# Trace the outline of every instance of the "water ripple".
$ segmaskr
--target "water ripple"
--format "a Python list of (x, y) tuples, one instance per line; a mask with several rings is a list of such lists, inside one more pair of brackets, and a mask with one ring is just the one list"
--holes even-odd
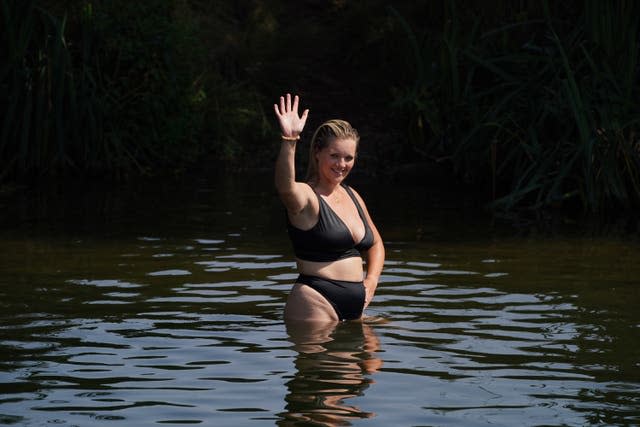
[[(348, 322), (328, 329), (282, 323), (282, 312), (288, 291), (297, 276), (294, 262), (283, 255), (266, 252), (254, 253), (238, 239), (229, 247), (227, 237), (218, 240), (215, 236), (178, 241), (158, 236), (140, 237), (110, 256), (106, 270), (37, 276), (29, 290), (4, 303), (9, 308), (25, 302), (29, 309), (12, 308), (14, 315), (4, 315), (0, 324), (0, 424), (134, 425), (141, 426), (160, 424), (255, 425), (351, 424), (394, 425), (631, 425), (638, 421), (640, 381), (635, 343), (640, 320), (627, 308), (591, 306), (580, 286), (560, 291), (541, 278), (520, 284), (519, 270), (509, 259), (482, 251), (464, 256), (430, 256), (404, 261), (401, 248), (387, 261), (376, 296), (363, 323)], [(631, 321), (623, 327), (613, 319), (620, 313)]]

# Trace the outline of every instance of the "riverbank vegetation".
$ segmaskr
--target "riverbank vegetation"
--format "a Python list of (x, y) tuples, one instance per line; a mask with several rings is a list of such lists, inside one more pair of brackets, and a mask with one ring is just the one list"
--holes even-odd
[(0, 0), (0, 94), (5, 101), (0, 104), (0, 183), (64, 176), (124, 178), (141, 174), (175, 173), (198, 165), (236, 169), (271, 165), (278, 141), (270, 104), (285, 89), (303, 94), (319, 121), (336, 115), (350, 119), (371, 142), (362, 152), (368, 171), (393, 178), (411, 163), (419, 169), (437, 169), (469, 185), (492, 209), (507, 212), (558, 207), (592, 213), (637, 208), (640, 201), (640, 3), (633, 1), (452, 1), (427, 2), (341, 1), (307, 1), (257, 0), (209, 2), (200, 0), (91, 1), (87, 0)]

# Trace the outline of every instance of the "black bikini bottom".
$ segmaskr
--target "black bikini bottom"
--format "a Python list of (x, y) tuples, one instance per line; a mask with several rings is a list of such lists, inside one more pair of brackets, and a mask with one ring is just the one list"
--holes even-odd
[(306, 285), (317, 291), (326, 298), (333, 307), (337, 315), (340, 320), (351, 320), (360, 318), (363, 311), (365, 300), (365, 288), (363, 282), (348, 281), (327, 279), (308, 275), (301, 274), (298, 278), (296, 282)]

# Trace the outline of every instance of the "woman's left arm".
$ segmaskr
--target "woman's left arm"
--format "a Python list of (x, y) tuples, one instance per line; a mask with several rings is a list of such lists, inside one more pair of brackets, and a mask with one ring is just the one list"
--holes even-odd
[(362, 207), (369, 226), (372, 231), (374, 239), (373, 245), (369, 250), (365, 252), (366, 268), (366, 276), (364, 280), (365, 290), (366, 288), (365, 308), (369, 305), (375, 293), (383, 267), (385, 258), (385, 248), (381, 237), (369, 214), (363, 199), (355, 190), (353, 191)]

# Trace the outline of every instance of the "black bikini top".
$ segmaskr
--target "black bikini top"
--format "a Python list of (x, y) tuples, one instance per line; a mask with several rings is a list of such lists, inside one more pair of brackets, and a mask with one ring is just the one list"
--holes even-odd
[(360, 242), (355, 243), (349, 229), (322, 197), (316, 193), (319, 200), (319, 212), (318, 221), (310, 230), (302, 230), (292, 225), (287, 215), (287, 227), (296, 257), (302, 260), (318, 262), (325, 262), (334, 261), (351, 257), (359, 257), (361, 252), (370, 248), (374, 243), (373, 234), (368, 224), (361, 206), (356, 199), (351, 189), (347, 186), (343, 185), (356, 207), (365, 228), (365, 234)]

